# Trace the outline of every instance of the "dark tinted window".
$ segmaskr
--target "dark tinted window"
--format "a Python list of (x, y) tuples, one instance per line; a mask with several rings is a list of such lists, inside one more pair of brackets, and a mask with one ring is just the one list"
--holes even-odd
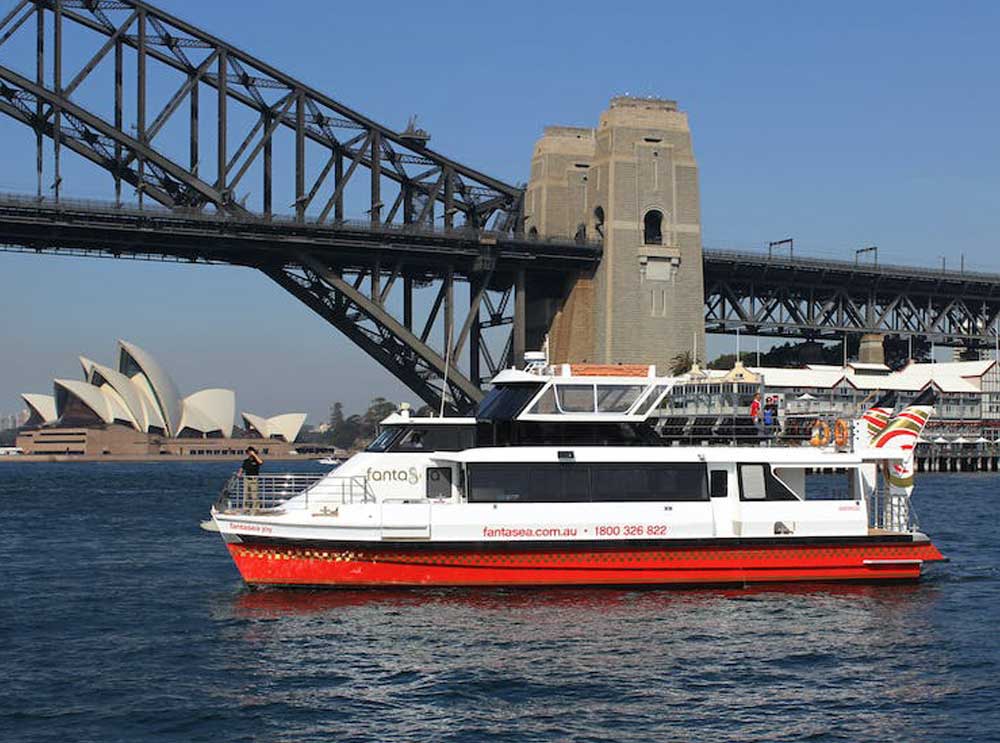
[(696, 501), (707, 500), (705, 465), (692, 463), (675, 463), (667, 465), (637, 465), (629, 464), (596, 466), (592, 468), (592, 501)]
[(384, 428), (381, 432), (369, 445), (366, 450), (378, 452), (386, 451), (393, 442), (400, 434), (400, 429), (395, 426), (390, 428)]
[(425, 426), (409, 426), (403, 429), (402, 433), (391, 443), (391, 452), (444, 451), (460, 451), (473, 445), (475, 433), (471, 426), (457, 426), (436, 424)]
[(449, 467), (431, 467), (426, 469), (426, 494), (427, 498), (438, 499), (446, 499), (451, 497), (452, 492), (451, 488), (452, 484), (452, 469)]
[(479, 404), (475, 417), (480, 420), (513, 420), (540, 389), (541, 384), (523, 384), (510, 386), (499, 386), (490, 391)]
[(664, 501), (703, 501), (708, 499), (705, 465), (695, 463), (678, 463), (657, 465), (635, 464), (471, 464), (468, 469), (470, 502), (589, 502)]
[(715, 470), (710, 473), (710, 494), (712, 498), (721, 497), (726, 497), (728, 494), (728, 472), (720, 470)]

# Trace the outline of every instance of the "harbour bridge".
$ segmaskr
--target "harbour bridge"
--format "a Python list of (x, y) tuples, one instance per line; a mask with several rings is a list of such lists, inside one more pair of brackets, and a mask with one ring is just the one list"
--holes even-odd
[[(0, 111), (34, 134), (37, 193), (0, 195), (0, 246), (7, 251), (240, 265), (259, 270), (324, 318), (431, 405), (466, 411), (480, 399), (482, 384), (503, 367), (522, 361), (525, 349), (538, 343), (546, 328), (534, 315), (550, 315), (567, 297), (577, 277), (592, 275), (601, 264), (605, 242), (577, 231), (576, 237), (544, 237), (526, 229), (525, 191), (436, 152), (414, 121), (403, 131), (392, 130), (193, 25), (138, 0), (19, 0), (0, 23)], [(724, 251), (703, 252), (705, 331), (826, 339), (871, 332), (923, 337), (944, 345), (993, 347), (1000, 313), (1000, 276)], [(110, 180), (115, 199), (98, 202), (75, 199), (62, 156), (67, 152)]]

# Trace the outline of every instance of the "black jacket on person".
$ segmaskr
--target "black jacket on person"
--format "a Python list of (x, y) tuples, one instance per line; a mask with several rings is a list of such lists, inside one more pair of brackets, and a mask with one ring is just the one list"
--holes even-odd
[(259, 475), (261, 464), (253, 456), (248, 456), (242, 463), (242, 470), (245, 476), (255, 476)]

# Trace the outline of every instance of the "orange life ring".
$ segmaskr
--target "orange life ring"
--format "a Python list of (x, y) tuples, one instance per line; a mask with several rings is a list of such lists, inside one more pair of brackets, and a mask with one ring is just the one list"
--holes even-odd
[(827, 445), (830, 441), (831, 433), (830, 427), (825, 421), (817, 419), (814, 423), (812, 429), (812, 434), (810, 440), (810, 444), (815, 447), (819, 447)]
[(844, 447), (848, 443), (849, 437), (849, 427), (847, 421), (842, 418), (836, 420), (834, 427), (834, 442), (839, 447)]

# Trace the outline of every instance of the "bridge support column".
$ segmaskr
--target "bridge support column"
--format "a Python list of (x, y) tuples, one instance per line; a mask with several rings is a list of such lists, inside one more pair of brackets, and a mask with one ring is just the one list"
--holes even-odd
[(859, 349), (859, 361), (863, 363), (885, 364), (884, 335), (875, 333), (870, 333), (862, 336)]
[(674, 101), (618, 97), (602, 115), (597, 128), (548, 127), (535, 147), (525, 209), (527, 232), (538, 235), (602, 239), (604, 251), (602, 261), (593, 277), (579, 277), (550, 321), (550, 355), (554, 362), (574, 361), (655, 363), (666, 371), (675, 357), (693, 350), (704, 353), (704, 299), (698, 178), (687, 118)]
[(515, 274), (514, 297), (514, 311), (512, 335), (512, 362), (515, 367), (522, 368), (524, 364), (524, 357), (526, 341), (526, 277), (524, 269), (519, 269)]

